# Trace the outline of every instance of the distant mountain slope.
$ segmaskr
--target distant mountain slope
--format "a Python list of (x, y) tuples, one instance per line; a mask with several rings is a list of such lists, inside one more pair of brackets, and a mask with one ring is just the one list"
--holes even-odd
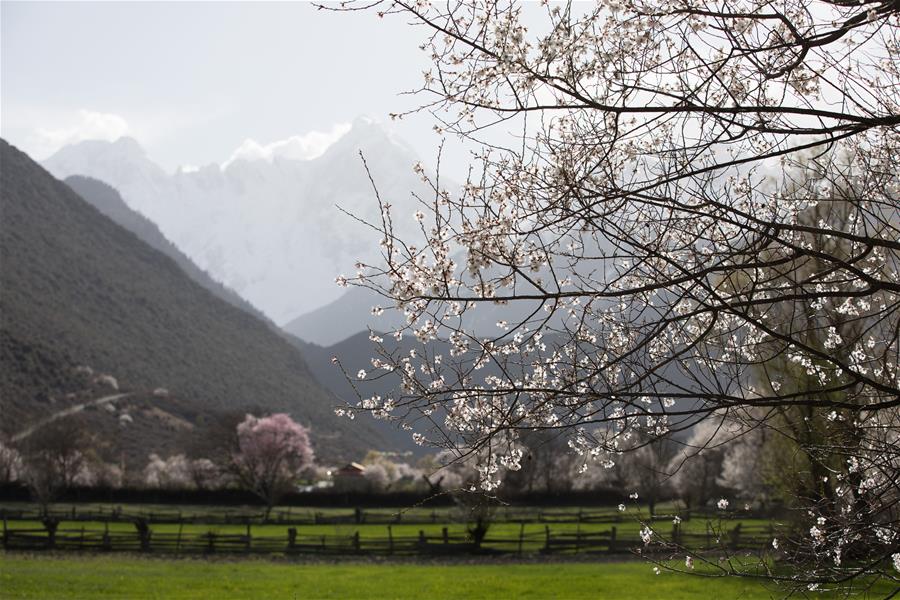
[(337, 300), (298, 317), (283, 325), (284, 331), (307, 342), (321, 346), (331, 346), (369, 328), (383, 331), (401, 326), (405, 322), (401, 315), (395, 311), (387, 311), (377, 318), (371, 314), (372, 307), (378, 305), (386, 306), (388, 301), (369, 289), (363, 288), (351, 288)]
[(193, 171), (165, 172), (148, 157), (136, 141), (125, 137), (114, 142), (87, 141), (65, 147), (42, 163), (58, 179), (78, 175), (92, 176), (114, 187), (131, 208), (150, 219), (158, 229), (200, 268), (242, 296), (279, 324), (339, 297), (341, 291), (333, 283), (339, 273), (353, 273), (356, 260), (375, 261), (380, 257), (379, 234), (339, 211), (337, 205), (370, 222), (380, 222), (380, 212), (371, 183), (358, 153), (363, 152), (381, 195), (396, 208), (395, 230), (402, 235), (418, 230), (413, 214), (419, 203), (410, 196), (414, 192), (426, 201), (434, 195), (411, 168), (418, 157), (403, 143), (375, 122), (362, 118), (355, 121), (349, 131), (320, 156), (310, 160), (274, 159), (237, 159), (221, 167), (215, 163)]
[[(373, 316), (371, 310), (374, 306), (389, 307), (392, 302), (367, 288), (353, 287), (338, 299), (324, 306), (296, 318), (282, 326), (285, 331), (307, 342), (323, 346), (332, 346), (360, 332), (366, 332), (370, 329), (377, 331), (390, 331), (406, 323), (403, 315), (394, 310), (385, 310), (381, 316)], [(485, 303), (466, 313), (465, 324), (467, 330), (481, 336), (490, 337), (498, 334), (497, 322), (504, 319), (512, 324), (528, 318), (541, 306), (538, 302), (523, 301), (501, 306)], [(538, 312), (538, 319), (545, 313)], [(560, 322), (555, 318), (554, 323)]]
[[(358, 399), (357, 392), (363, 397), (379, 396), (396, 398), (400, 390), (401, 380), (397, 372), (379, 372), (361, 381), (357, 380), (351, 385), (341, 368), (353, 376), (361, 369), (372, 373), (371, 359), (378, 353), (367, 331), (352, 336), (328, 347), (307, 343), (297, 338), (292, 338), (292, 342), (302, 351), (319, 382), (342, 400), (355, 404)], [(423, 454), (435, 449), (415, 445), (412, 439), (412, 431), (428, 435), (434, 433), (434, 425), (426, 421), (412, 422), (413, 430), (405, 431), (398, 427), (398, 423), (375, 419), (367, 415), (360, 415), (357, 420), (371, 425), (397, 449)], [(424, 348), (409, 335), (397, 343), (391, 336), (384, 336), (384, 349), (391, 353), (407, 354), (413, 348), (430, 356), (440, 354), (450, 357), (449, 344), (440, 340), (429, 342)], [(502, 374), (492, 362), (477, 372), (479, 378)], [(340, 366), (332, 363), (332, 357), (339, 357)], [(438, 423), (443, 423), (442, 418), (439, 411), (436, 415)]]
[(197, 266), (169, 240), (162, 234), (154, 223), (128, 206), (115, 188), (99, 180), (89, 177), (74, 175), (65, 179), (65, 183), (95, 208), (119, 225), (130, 231), (147, 244), (174, 260), (191, 279), (230, 304), (266, 321), (265, 315), (229, 288), (217, 281)]
[[(144, 413), (166, 415), (172, 427), (188, 427), (225, 411), (242, 410), (252, 406), (289, 412), (298, 420), (311, 426), (317, 454), (326, 459), (357, 457), (368, 448), (385, 446), (376, 432), (333, 415), (334, 398), (315, 381), (299, 351), (255, 317), (224, 302), (186, 276), (172, 260), (108, 219), (18, 150), (0, 140), (0, 326), (5, 349), (0, 355), (0, 391), (0, 429), (7, 435), (28, 424), (11, 420), (7, 415), (28, 415), (35, 402), (35, 380), (51, 372), (64, 380), (70, 364), (89, 365), (96, 370), (115, 375), (127, 389), (145, 392), (160, 387), (169, 389), (169, 398), (158, 400), (162, 408), (144, 405)], [(157, 447), (152, 428), (136, 426), (130, 435), (138, 436), (147, 452)], [(169, 445), (166, 454), (180, 450)], [(53, 387), (66, 388), (65, 380)]]
[[(339, 356), (344, 367), (348, 373), (355, 373), (361, 369), (370, 369), (373, 352), (373, 344), (368, 338), (368, 333), (358, 333), (334, 345), (326, 347), (316, 344), (308, 343), (296, 337), (290, 338), (293, 344), (301, 350), (316, 378), (323, 386), (343, 401), (355, 403), (357, 399), (356, 393), (339, 367), (332, 362), (332, 357)], [(411, 432), (402, 430), (394, 424), (365, 415), (361, 415), (354, 421), (365, 423), (372, 427), (388, 441), (390, 446), (398, 450), (407, 451), (423, 454), (432, 449), (417, 446), (412, 442)], [(384, 397), (400, 388), (400, 378), (394, 374), (389, 373), (380, 378), (357, 382), (358, 392), (366, 396), (379, 395)], [(396, 347), (390, 339), (386, 345)], [(413, 347), (409, 344), (403, 344), (404, 348)]]

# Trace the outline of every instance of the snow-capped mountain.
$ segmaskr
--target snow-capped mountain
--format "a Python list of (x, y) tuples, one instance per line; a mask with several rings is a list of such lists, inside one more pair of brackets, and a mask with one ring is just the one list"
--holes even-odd
[(374, 261), (379, 257), (378, 233), (337, 210), (337, 205), (365, 220), (378, 223), (379, 213), (373, 190), (358, 153), (363, 152), (382, 199), (398, 208), (399, 228), (414, 228), (412, 191), (428, 197), (424, 185), (411, 168), (417, 159), (409, 147), (369, 119), (357, 119), (349, 130), (320, 156), (306, 161), (275, 156), (250, 160), (238, 157), (222, 167), (216, 165), (168, 174), (150, 160), (135, 140), (126, 137), (114, 142), (89, 141), (65, 147), (44, 162), (44, 166), (59, 179), (79, 174), (102, 180), (117, 189), (129, 206), (155, 222), (166, 236), (204, 270), (233, 289), (279, 324), (333, 301), (342, 294), (333, 281), (339, 273), (353, 273), (356, 260)]

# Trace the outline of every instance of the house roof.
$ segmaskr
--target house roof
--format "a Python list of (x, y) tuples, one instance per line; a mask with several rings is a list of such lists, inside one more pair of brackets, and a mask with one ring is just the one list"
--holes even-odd
[(350, 475), (352, 476), (357, 475), (361, 475), (366, 468), (362, 465), (355, 462), (351, 462), (340, 468), (337, 472), (337, 475)]

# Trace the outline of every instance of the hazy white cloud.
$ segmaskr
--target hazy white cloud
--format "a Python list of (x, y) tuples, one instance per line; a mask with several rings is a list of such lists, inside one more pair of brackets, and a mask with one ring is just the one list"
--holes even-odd
[(298, 135), (264, 145), (252, 139), (246, 139), (223, 165), (223, 169), (236, 160), (263, 160), (272, 161), (275, 157), (296, 160), (310, 160), (322, 155), (330, 146), (351, 129), (351, 125), (347, 123), (341, 123), (333, 126), (330, 131), (312, 131), (303, 135)]
[(64, 146), (86, 140), (99, 140), (114, 141), (123, 136), (131, 135), (132, 131), (126, 119), (119, 115), (111, 113), (104, 113), (82, 109), (73, 114), (62, 126), (55, 128), (48, 128), (38, 127), (35, 131), (35, 145), (39, 147), (42, 154), (50, 154)]

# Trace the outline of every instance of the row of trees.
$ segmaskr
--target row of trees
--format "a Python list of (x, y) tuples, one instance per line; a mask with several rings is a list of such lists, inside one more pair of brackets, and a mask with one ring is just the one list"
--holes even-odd
[[(205, 489), (236, 487), (250, 491), (265, 501), (269, 509), (282, 494), (293, 489), (297, 481), (314, 463), (314, 455), (307, 429), (282, 412), (262, 417), (247, 415), (231, 427), (219, 427), (206, 446), (213, 458), (188, 458), (182, 453), (164, 459), (152, 453), (138, 483), (151, 487), (170, 489), (188, 488)], [(102, 461), (85, 427), (75, 417), (53, 421), (39, 428), (14, 447), (0, 444), (0, 482), (22, 482), (28, 486), (36, 500), (44, 507), (62, 491), (75, 486), (116, 488), (124, 484), (123, 466)]]
[[(40, 429), (20, 449), (0, 444), (0, 483), (25, 482), (42, 503), (48, 502), (60, 491), (70, 487), (119, 488), (126, 484), (164, 490), (241, 488), (254, 492), (271, 506), (281, 494), (294, 489), (299, 481), (329, 481), (333, 470), (315, 464), (307, 430), (282, 413), (260, 418), (248, 415), (234, 428), (234, 434), (212, 442), (212, 458), (150, 454), (146, 466), (126, 483), (123, 466), (103, 461), (77, 420), (54, 422)], [(678, 497), (688, 506), (702, 506), (722, 493), (751, 498), (764, 484), (761, 471), (754, 466), (762, 455), (753, 431), (738, 444), (728, 438), (736, 424), (706, 424), (697, 428), (685, 443), (655, 440), (633, 452), (627, 453), (610, 469), (595, 464), (586, 470), (557, 434), (533, 433), (524, 437), (523, 468), (505, 474), (504, 490), (515, 494), (548, 493), (555, 494), (600, 489), (627, 489), (638, 493), (653, 508), (658, 500)], [(424, 456), (413, 465), (394, 453), (371, 451), (361, 461), (366, 486), (356, 490), (374, 492), (456, 493), (470, 489), (478, 483), (477, 464), (472, 460), (456, 460), (447, 453)], [(698, 460), (686, 460), (695, 452), (701, 456)], [(714, 439), (724, 439), (723, 443), (710, 444)]]

